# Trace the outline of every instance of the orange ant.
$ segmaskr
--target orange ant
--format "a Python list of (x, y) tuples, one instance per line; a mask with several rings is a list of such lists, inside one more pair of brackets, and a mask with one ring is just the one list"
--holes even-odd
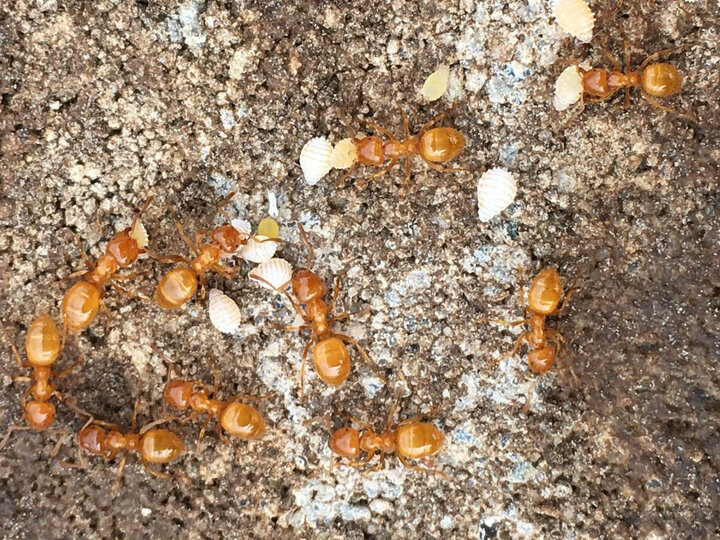
[[(684, 49), (687, 45), (661, 50), (647, 57), (637, 70), (623, 72), (615, 56), (604, 46), (600, 45), (602, 51), (614, 66), (615, 71), (609, 71), (603, 68), (597, 68), (585, 69), (576, 64), (582, 82), (581, 109), (570, 118), (569, 123), (583, 112), (587, 95), (587, 101), (594, 103), (606, 101), (618, 91), (624, 88), (625, 92), (625, 108), (630, 106), (630, 88), (638, 88), (646, 101), (659, 109), (696, 121), (693, 116), (666, 106), (657, 101), (656, 97), (662, 98), (672, 96), (680, 91), (683, 82), (682, 77), (676, 67), (668, 63), (652, 62), (660, 56)], [(630, 53), (628, 40), (624, 40), (625, 60), (625, 68), (629, 70), (630, 62)]]
[[(387, 418), (384, 430), (379, 433), (374, 430), (373, 426), (348, 415), (350, 421), (362, 427), (362, 431), (351, 427), (343, 427), (331, 433), (328, 443), (332, 452), (341, 458), (337, 461), (332, 457), (330, 461), (331, 473), (335, 463), (355, 467), (361, 467), (370, 462), (376, 453), (380, 453), (380, 460), (373, 472), (384, 468), (386, 453), (395, 453), (403, 466), (413, 470), (436, 473), (449, 480), (449, 477), (440, 470), (426, 468), (410, 464), (405, 460), (425, 458), (433, 455), (441, 449), (444, 439), (442, 432), (431, 423), (417, 421), (429, 415), (421, 415), (393, 424), (393, 418), (399, 405), (399, 396), (398, 396)], [(306, 423), (316, 420), (326, 420), (330, 432), (331, 419), (326, 416), (306, 421)], [(367, 453), (363, 459), (359, 459), (362, 452)], [(350, 460), (344, 462), (342, 458)]]
[[(487, 321), (509, 326), (516, 326), (522, 324), (530, 325), (530, 330), (523, 332), (516, 340), (512, 349), (499, 359), (492, 362), (493, 365), (502, 361), (515, 354), (524, 341), (532, 348), (528, 355), (528, 364), (531, 371), (537, 375), (545, 374), (552, 369), (566, 342), (561, 333), (553, 329), (546, 328), (545, 324), (547, 316), (556, 316), (562, 314), (566, 309), (575, 289), (574, 284), (564, 293), (560, 276), (554, 267), (548, 267), (540, 272), (531, 283), (528, 293), (528, 303), (525, 305), (524, 288), (520, 283), (520, 301), (524, 315), (529, 313), (529, 318), (511, 322), (501, 319), (480, 318), (479, 322)], [(531, 393), (540, 380), (538, 378), (528, 390), (524, 411), (528, 412)]]
[(134, 218), (130, 227), (116, 234), (108, 243), (104, 254), (93, 267), (80, 243), (81, 256), (89, 269), (72, 273), (66, 279), (83, 275), (83, 280), (76, 282), (65, 294), (62, 304), (63, 327), (72, 331), (81, 331), (91, 324), (95, 318), (101, 305), (107, 311), (102, 301), (105, 290), (105, 285), (109, 283), (119, 293), (126, 296), (135, 297), (120, 287), (115, 281), (131, 279), (139, 274), (119, 275), (116, 270), (130, 265), (137, 260), (138, 256), (146, 251), (147, 237), (139, 220), (154, 198), (150, 196)]
[(295, 298), (286, 291), (287, 283), (277, 289), (261, 276), (250, 274), (253, 278), (262, 281), (275, 290), (284, 292), (296, 312), (306, 323), (300, 326), (274, 326), (274, 328), (290, 331), (298, 331), (311, 330), (313, 335), (304, 350), (300, 371), (300, 397), (304, 397), (304, 376), (307, 356), (311, 347), (313, 347), (313, 356), (316, 372), (325, 383), (334, 386), (340, 386), (348, 377), (351, 366), (348, 350), (344, 342), (354, 345), (365, 361), (380, 379), (387, 383), (357, 340), (349, 336), (333, 332), (330, 327), (332, 323), (349, 317), (357, 313), (345, 313), (335, 316), (331, 316), (341, 289), (341, 275), (336, 276), (332, 299), (329, 305), (324, 300), (327, 289), (322, 279), (310, 269), (314, 256), (314, 250), (302, 225), (297, 223), (303, 241), (310, 251), (305, 267), (294, 270), (291, 280), (292, 289)]
[[(166, 429), (156, 429), (155, 426), (175, 419), (177, 417), (167, 417), (148, 423), (136, 432), (136, 421), (141, 400), (140, 391), (140, 384), (138, 384), (138, 398), (136, 402), (129, 432), (124, 434), (118, 425), (98, 420), (84, 411), (76, 410), (89, 418), (77, 435), (77, 463), (60, 462), (63, 467), (84, 468), (86, 464), (82, 454), (83, 450), (89, 454), (103, 457), (107, 461), (113, 460), (119, 452), (123, 452), (117, 473), (116, 481), (110, 494), (117, 492), (129, 452), (137, 452), (146, 471), (159, 478), (169, 479), (173, 476), (151, 469), (150, 464), (167, 464), (177, 459), (184, 449), (183, 443), (175, 433)], [(189, 482), (186, 476), (176, 476), (176, 478)], [(111, 428), (107, 431), (104, 427)]]
[(198, 438), (197, 447), (198, 452), (207, 427), (211, 419), (215, 418), (218, 422), (217, 429), (218, 436), (222, 441), (231, 444), (239, 453), (239, 448), (223, 434), (223, 429), (233, 436), (242, 439), (258, 439), (265, 433), (265, 422), (260, 412), (250, 405), (238, 402), (238, 400), (259, 400), (269, 398), (273, 393), (257, 396), (236, 395), (225, 401), (217, 400), (218, 381), (217, 366), (214, 367), (214, 386), (212, 391), (199, 380), (188, 380), (172, 379), (173, 363), (154, 345), (150, 345), (153, 351), (168, 364), (168, 376), (164, 394), (165, 403), (175, 409), (193, 411), (181, 421), (184, 423), (200, 416), (207, 415)]
[(366, 120), (359, 120), (389, 138), (385, 141), (376, 136), (352, 137), (357, 157), (347, 173), (337, 180), (336, 185), (340, 185), (353, 171), (357, 164), (379, 167), (383, 166), (386, 159), (390, 159), (389, 165), (358, 183), (361, 188), (370, 181), (384, 175), (394, 168), (400, 159), (405, 158), (406, 177), (399, 198), (405, 197), (411, 179), (410, 156), (420, 156), (429, 167), (440, 172), (451, 172), (474, 171), (474, 169), (441, 167), (438, 163), (444, 163), (453, 159), (461, 153), (467, 141), (460, 131), (451, 127), (440, 127), (430, 128), (441, 120), (454, 109), (454, 105), (427, 123), (414, 135), (410, 135), (408, 118), (401, 104), (397, 102), (403, 120), (404, 138), (399, 140), (392, 133), (375, 122)]
[[(15, 377), (16, 381), (35, 381), (26, 391), (22, 400), (22, 406), (28, 426), (16, 425), (11, 425), (0, 444), (0, 451), (6, 445), (13, 431), (27, 430), (31, 429), (38, 432), (47, 430), (62, 436), (51, 453), (51, 457), (55, 457), (68, 431), (58, 429), (48, 430), (49, 426), (53, 423), (56, 413), (55, 406), (49, 401), (54, 395), (58, 400), (64, 401), (61, 395), (55, 388), (50, 379), (66, 376), (78, 363), (82, 362), (82, 357), (67, 369), (61, 372), (52, 372), (51, 367), (61, 352), (62, 348), (59, 332), (54, 322), (47, 314), (43, 314), (34, 320), (28, 330), (25, 345), (28, 363), (23, 362), (15, 345), (7, 333), (5, 327), (1, 325), (5, 339), (9, 342), (15, 358), (22, 367), (33, 367), (32, 376), (26, 377)], [(29, 395), (33, 396), (34, 400), (26, 401)]]
[[(196, 292), (198, 280), (201, 285), (201, 298), (205, 298), (205, 274), (212, 269), (227, 278), (232, 278), (239, 272), (238, 268), (231, 268), (220, 263), (221, 257), (226, 254), (232, 254), (245, 245), (252, 236), (247, 232), (238, 230), (229, 222), (210, 230), (197, 231), (194, 243), (189, 239), (177, 217), (173, 212), (173, 218), (177, 229), (182, 239), (196, 257), (192, 261), (181, 256), (173, 255), (153, 257), (161, 262), (183, 263), (183, 265), (175, 267), (162, 278), (156, 289), (155, 298), (159, 306), (164, 309), (174, 309), (183, 305), (191, 299)], [(231, 191), (218, 205), (218, 211), (230, 221), (229, 217), (223, 208), (236, 193)], [(256, 239), (259, 243), (267, 241), (280, 242), (278, 238)], [(203, 237), (206, 233), (210, 235), (211, 239), (210, 243), (204, 244)]]

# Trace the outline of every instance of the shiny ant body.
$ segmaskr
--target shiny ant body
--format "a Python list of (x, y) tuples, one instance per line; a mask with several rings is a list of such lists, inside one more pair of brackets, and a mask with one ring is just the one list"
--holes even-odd
[[(487, 321), (509, 326), (516, 326), (522, 324), (528, 324), (530, 329), (522, 333), (516, 340), (512, 349), (492, 364), (498, 363), (515, 354), (521, 345), (525, 342), (532, 348), (528, 354), (528, 365), (532, 373), (539, 375), (549, 372), (554, 366), (565, 344), (565, 339), (559, 331), (545, 327), (547, 316), (557, 316), (564, 312), (574, 292), (574, 284), (564, 293), (560, 276), (554, 267), (548, 267), (541, 271), (532, 282), (529, 288), (527, 305), (525, 304), (524, 287), (520, 284), (520, 298), (523, 312), (530, 317), (516, 321), (508, 321), (500, 319), (492, 319), (482, 318), (481, 321)], [(530, 396), (539, 379), (529, 389), (524, 411), (529, 409)]]
[[(234, 253), (248, 242), (251, 236), (248, 232), (240, 231), (228, 222), (210, 230), (197, 231), (194, 244), (188, 237), (178, 219), (173, 215), (176, 227), (182, 239), (195, 255), (194, 259), (190, 260), (178, 255), (167, 255), (154, 258), (162, 262), (182, 263), (163, 276), (156, 289), (155, 298), (158, 305), (164, 309), (172, 309), (179, 308), (191, 299), (196, 292), (198, 281), (201, 285), (201, 298), (205, 297), (205, 274), (212, 269), (227, 278), (233, 278), (240, 270), (236, 268), (231, 268), (220, 263), (221, 256)], [(236, 193), (230, 192), (218, 206), (218, 210), (230, 221), (229, 216), (224, 212), (223, 208)], [(204, 244), (203, 235), (210, 235), (210, 242)], [(258, 240), (258, 242), (271, 241), (279, 242), (277, 238)]]
[(305, 324), (298, 326), (276, 327), (288, 331), (297, 331), (312, 330), (312, 337), (305, 347), (300, 372), (300, 396), (304, 396), (304, 376), (307, 356), (311, 347), (313, 348), (313, 358), (316, 371), (320, 378), (326, 383), (333, 386), (340, 386), (347, 378), (352, 367), (346, 342), (354, 345), (362, 357), (381, 380), (386, 381), (377, 369), (357, 340), (347, 335), (337, 333), (331, 330), (332, 323), (349, 317), (355, 313), (345, 313), (334, 316), (332, 314), (341, 289), (340, 276), (336, 277), (332, 299), (329, 304), (324, 301), (327, 289), (321, 277), (310, 269), (314, 256), (313, 248), (302, 225), (298, 223), (300, 234), (309, 251), (306, 267), (294, 270), (291, 281), (294, 298), (285, 290), (287, 284), (277, 289), (261, 277), (256, 275), (250, 276), (264, 282), (274, 289), (282, 292), (286, 295), (297, 314), (301, 316)]
[(117, 271), (134, 263), (140, 254), (145, 253), (147, 236), (139, 220), (154, 198), (150, 196), (134, 218), (130, 227), (118, 233), (108, 242), (104, 255), (93, 266), (80, 244), (80, 248), (83, 259), (88, 268), (71, 274), (67, 280), (80, 275), (84, 278), (71, 286), (64, 296), (61, 308), (64, 328), (78, 332), (83, 330), (93, 322), (101, 305), (105, 307), (102, 300), (105, 292), (105, 285), (109, 284), (122, 295), (133, 297), (134, 296), (120, 287), (115, 281), (131, 279), (138, 274), (120, 275)]
[(214, 386), (212, 390), (200, 381), (192, 380), (172, 379), (173, 364), (156, 346), (152, 344), (153, 351), (168, 364), (168, 376), (163, 396), (166, 404), (177, 410), (192, 411), (182, 422), (186, 422), (203, 415), (207, 416), (203, 424), (197, 443), (198, 452), (208, 424), (213, 417), (217, 420), (217, 429), (218, 437), (224, 442), (228, 443), (238, 450), (237, 446), (224, 435), (223, 430), (235, 437), (242, 439), (258, 439), (264, 434), (266, 428), (264, 419), (260, 412), (252, 406), (239, 402), (239, 400), (255, 400), (264, 399), (273, 394), (257, 396), (236, 395), (224, 401), (217, 399), (218, 383), (217, 369), (215, 367), (215, 377)]
[(411, 177), (410, 160), (411, 156), (419, 156), (430, 168), (442, 172), (450, 172), (473, 171), (473, 169), (444, 167), (440, 165), (457, 157), (465, 147), (467, 141), (460, 131), (451, 127), (431, 127), (443, 119), (454, 107), (438, 115), (424, 126), (415, 134), (410, 134), (408, 117), (398, 101), (398, 106), (403, 119), (404, 138), (398, 140), (392, 132), (373, 121), (363, 120), (361, 122), (371, 127), (388, 139), (384, 140), (378, 136), (353, 137), (357, 158), (347, 173), (337, 180), (336, 184), (340, 185), (353, 171), (357, 164), (383, 168), (386, 160), (390, 160), (388, 166), (357, 183), (361, 187), (370, 181), (386, 174), (394, 168), (398, 161), (404, 158), (406, 174), (400, 198), (405, 198)]
[[(399, 403), (397, 399), (387, 418), (383, 432), (378, 432), (369, 424), (350, 416), (350, 421), (362, 427), (362, 431), (352, 427), (343, 427), (331, 433), (328, 443), (332, 452), (341, 458), (337, 463), (353, 467), (362, 467), (371, 461), (376, 454), (380, 453), (380, 460), (374, 471), (382, 469), (385, 463), (385, 454), (395, 454), (402, 465), (413, 470), (436, 473), (448, 478), (442, 471), (418, 466), (410, 464), (406, 459), (419, 459), (429, 457), (435, 454), (442, 448), (444, 437), (441, 431), (433, 425), (419, 420), (428, 415), (422, 415), (407, 419), (398, 423), (392, 423)], [(336, 462), (335, 458), (331, 458), (330, 465), (331, 472)], [(326, 420), (330, 428), (330, 417), (320, 417)], [(360, 459), (364, 451), (365, 457)]]
[[(52, 379), (62, 377), (68, 374), (82, 359), (80, 359), (67, 369), (61, 372), (53, 372), (51, 367), (61, 352), (62, 346), (59, 332), (54, 322), (47, 314), (43, 314), (34, 320), (28, 330), (25, 345), (28, 363), (23, 362), (16, 347), (2, 326), (3, 334), (10, 344), (13, 354), (20, 365), (25, 368), (32, 367), (33, 371), (30, 377), (16, 377), (17, 381), (34, 381), (23, 396), (22, 405), (27, 426), (19, 425), (14, 425), (10, 427), (0, 444), (0, 450), (6, 445), (12, 432), (31, 429), (38, 432), (47, 430), (61, 436), (50, 456), (56, 455), (67, 433), (65, 430), (48, 430), (56, 415), (55, 405), (49, 401), (54, 396), (62, 402), (62, 397), (53, 384)], [(27, 399), (31, 394), (33, 399), (29, 401)]]
[[(184, 445), (178, 436), (170, 430), (154, 428), (158, 425), (174, 419), (174, 417), (165, 417), (147, 424), (136, 431), (136, 421), (141, 400), (140, 393), (140, 385), (138, 385), (138, 398), (136, 402), (129, 432), (123, 432), (117, 425), (98, 420), (91, 416), (77, 434), (77, 463), (61, 462), (64, 467), (82, 468), (86, 465), (82, 455), (82, 451), (101, 457), (107, 461), (112, 461), (121, 451), (123, 454), (118, 469), (115, 483), (111, 493), (117, 492), (128, 455), (132, 452), (137, 452), (146, 471), (159, 478), (173, 478), (173, 476), (150, 468), (150, 464), (167, 464), (177, 459), (184, 450)], [(174, 478), (190, 481), (186, 476), (175, 476)], [(73, 407), (83, 415), (90, 416), (86, 412)]]
[[(682, 89), (683, 79), (676, 67), (668, 63), (654, 62), (659, 56), (684, 49), (687, 45), (661, 50), (647, 57), (637, 70), (623, 72), (615, 56), (605, 47), (600, 45), (603, 52), (613, 65), (615, 71), (610, 71), (603, 68), (595, 68), (587, 69), (577, 66), (582, 82), (583, 91), (580, 110), (572, 116), (568, 123), (572, 121), (583, 112), (586, 100), (593, 103), (606, 101), (623, 88), (625, 92), (625, 108), (630, 106), (630, 89), (635, 88), (639, 89), (644, 99), (653, 106), (665, 111), (696, 121), (693, 116), (661, 104), (656, 98), (665, 98), (676, 94)], [(629, 44), (626, 39), (624, 43), (625, 57), (625, 69), (630, 70), (630, 55)]]

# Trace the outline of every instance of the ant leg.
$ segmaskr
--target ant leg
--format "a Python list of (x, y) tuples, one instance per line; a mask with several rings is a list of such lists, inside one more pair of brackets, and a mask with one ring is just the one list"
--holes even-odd
[(678, 46), (660, 50), (652, 54), (645, 59), (638, 69), (640, 72), (651, 62), (660, 56), (666, 54), (679, 51), (689, 47), (694, 43), (691, 42)]
[(199, 274), (198, 277), (200, 284), (200, 291), (199, 300), (204, 300), (206, 296), (206, 288), (207, 284), (206, 279), (204, 274)]
[(347, 418), (352, 422), (360, 426), (369, 431), (373, 431), (374, 433), (374, 428), (369, 424), (360, 420), (355, 417), (351, 415), (346, 413)]
[(118, 469), (116, 480), (114, 485), (111, 491), (111, 495), (115, 496), (114, 495), (117, 491), (120, 485), (120, 482), (122, 475), (127, 459), (129, 451), (125, 450), (121, 459)]
[(491, 361), (491, 367), (495, 365), (516, 354), (517, 351), (524, 341), (529, 334), (529, 332), (525, 332), (519, 336), (516, 340), (512, 349), (507, 353), (500, 358)]
[(343, 465), (358, 468), (356, 467), (361, 467), (367, 464), (373, 458), (375, 454), (375, 450), (371, 450), (373, 451), (368, 452), (365, 458), (361, 460), (350, 461), (344, 462), (339, 463)]
[(356, 166), (356, 163), (353, 163), (348, 170), (341, 175), (335, 182), (335, 187), (339, 187), (343, 184), (347, 177), (351, 175), (354, 170)]
[(531, 401), (532, 393), (540, 381), (540, 380), (539, 376), (530, 386), (527, 392), (525, 404), (523, 408), (523, 411), (526, 415), (529, 411), (530, 403)]
[(379, 370), (371, 360), (366, 352), (359, 342), (353, 338), (347, 335), (334, 333), (333, 336), (345, 341), (355, 346), (355, 347), (361, 355), (364, 360), (373, 371), (377, 377), (387, 384), (387, 379), (379, 371)]
[(60, 378), (64, 377), (69, 374), (72, 370), (84, 360), (86, 355), (85, 354), (81, 354), (80, 358), (77, 360), (70, 366), (64, 370), (60, 372), (53, 372), (52, 375), (56, 378)]
[(76, 235), (75, 240), (81, 255), (83, 261), (89, 270), (91, 270), (94, 268), (85, 250), (80, 236)]
[(437, 171), (445, 173), (468, 172), (479, 172), (481, 169), (465, 168), (457, 168), (443, 167), (435, 163), (424, 160), (427, 165), (431, 168)]
[(182, 425), (195, 419), (203, 415), (205, 413), (197, 411), (193, 411), (181, 420), (180, 423)]
[(144, 300), (151, 300), (146, 297), (135, 294), (130, 292), (123, 288), (115, 282), (113, 278), (108, 281), (111, 287), (120, 295), (128, 298)]
[(404, 135), (405, 139), (409, 139), (410, 138), (409, 127), (409, 120), (406, 113), (403, 108), (399, 100), (397, 100), (396, 103), (400, 111), (401, 115), (403, 119)]
[(225, 210), (225, 206), (226, 206), (234, 196), (236, 192), (232, 191), (218, 203), (217, 208), (218, 213), (222, 214), (228, 221), (232, 221), (230, 217)]
[(137, 387), (137, 391), (138, 395), (134, 408), (133, 416), (131, 422), (131, 431), (135, 433), (137, 417), (141, 401), (141, 385), (138, 379)]
[(307, 247), (309, 251), (308, 256), (305, 267), (309, 269), (311, 267), (314, 257), (314, 249), (309, 240), (306, 232), (304, 228), (300, 222), (298, 222), (298, 228), (303, 242)]
[(147, 472), (154, 476), (159, 477), (157, 478), (168, 479), (173, 478), (173, 476), (168, 474), (157, 471), (150, 468), (149, 463), (145, 460), (143, 458), (142, 462), (144, 467)]
[(397, 140), (393, 133), (388, 130), (384, 128), (374, 121), (362, 119), (357, 119), (361, 123), (367, 125), (374, 129), (378, 132), (393, 140)]
[(309, 325), (293, 326), (292, 326), (269, 325), (268, 328), (287, 331), (302, 331), (307, 330), (312, 328), (312, 326), (308, 324)]
[(397, 162), (397, 158), (393, 158), (388, 166), (384, 169), (383, 169), (367, 178), (360, 180), (357, 185), (361, 188), (363, 187), (372, 180), (376, 178), (380, 177), (388, 173), (392, 169), (393, 169)]
[(81, 276), (88, 274), (89, 270), (79, 270), (77, 271), (72, 273), (67, 276), (61, 280), (60, 279), (61, 282), (66, 281), (67, 281), (76, 277)]
[(307, 356), (311, 347), (315, 343), (315, 339), (313, 337), (306, 345), (304, 349), (300, 371), (300, 399), (302, 400), (304, 397), (304, 380), (306, 364)]
[(370, 308), (366, 308), (353, 312), (346, 312), (330, 318), (328, 320), (329, 323), (335, 322), (341, 320), (352, 317), (365, 315), (371, 313)]
[(562, 125), (562, 129), (564, 129), (565, 128), (580, 116), (584, 110), (585, 106), (585, 97), (584, 99), (585, 94), (584, 93), (581, 95), (580, 102), (580, 107), (578, 111), (577, 111)]
[(423, 133), (428, 129), (434, 125), (439, 122), (448, 114), (454, 110), (458, 103), (459, 102), (455, 102), (444, 112), (439, 114), (430, 121), (421, 127), (421, 128), (416, 136), (420, 138)]
[(198, 437), (196, 449), (196, 453), (200, 454), (201, 444), (203, 439), (208, 425), (212, 417), (208, 415), (205, 420), (202, 427)]
[(223, 434), (222, 428), (220, 422), (218, 422), (217, 427), (217, 431), (219, 439), (223, 442), (232, 446), (236, 453), (237, 457), (242, 457), (242, 452), (239, 446), (237, 445), (231, 440)]
[(328, 313), (331, 313), (334, 309), (340, 293), (342, 289), (342, 280), (346, 274), (345, 270), (339, 274), (335, 276), (335, 280), (333, 291), (332, 299), (328, 307)]
[(216, 263), (212, 268), (217, 272), (227, 279), (231, 279), (235, 278), (240, 271), (240, 268), (234, 268), (224, 265)]
[(404, 199), (407, 193), (409, 186), (411, 177), (410, 162), (410, 157), (406, 155), (405, 160), (405, 164), (406, 174), (403, 187), (400, 193), (400, 199)]
[(158, 262), (163, 263), (179, 263), (190, 264), (190, 260), (184, 257), (177, 255), (164, 255), (160, 256), (148, 251), (147, 253), (149, 257)]
[(693, 122), (697, 123), (697, 119), (692, 115), (688, 113), (684, 113), (676, 109), (671, 108), (663, 105), (659, 102), (653, 98), (641, 87), (640, 89), (644, 99), (654, 106), (664, 111), (669, 113), (676, 114), (689, 120)]
[(11, 425), (8, 429), (4, 437), (0, 443), (0, 452), (4, 448), (8, 441), (11, 435), (15, 431), (22, 431), (31, 430), (30, 426), (18, 425)]
[(68, 435), (68, 431), (63, 429), (51, 429), (47, 432), (59, 435), (60, 437), (50, 454), (50, 458), (54, 458), (58, 453), (65, 441), (66, 436)]
[(0, 328), (6, 341), (9, 343), (13, 354), (20, 366), (24, 368), (27, 367), (31, 367), (31, 363), (23, 363), (22, 359), (16, 346), (8, 334), (4, 324), (0, 323)]
[(229, 402), (242, 401), (259, 401), (267, 399), (274, 396), (276, 392), (269, 392), (269, 393), (256, 396), (252, 395), (241, 395), (241, 394), (230, 397), (227, 401)]
[(400, 400), (400, 394), (398, 393), (396, 397), (395, 401), (388, 414), (385, 427), (385, 431), (389, 430), (392, 424), (392, 420), (398, 408)]
[(184, 242), (196, 256), (199, 254), (198, 247), (195, 246), (190, 239), (186, 234), (183, 227), (178, 218), (174, 210), (170, 210), (171, 215), (181, 238)]
[(600, 40), (596, 40), (595, 45), (601, 50), (608, 60), (612, 63), (614, 68), (619, 72), (623, 72), (621, 68), (618, 61), (612, 53)]
[(370, 474), (371, 473), (375, 473), (383, 469), (383, 468), (385, 464), (385, 453), (384, 451), (380, 451), (380, 459), (377, 466), (375, 468), (366, 470), (363, 474), (365, 476)]
[(402, 465), (406, 468), (427, 473), (435, 473), (440, 475), (447, 480), (451, 480), (450, 477), (440, 470), (438, 469), (431, 469), (414, 465), (409, 464), (399, 453), (397, 456)]
[(112, 315), (110, 311), (107, 307), (104, 301), (102, 300), (103, 299), (99, 300), (100, 307), (101, 307), (106, 318), (106, 323), (110, 323), (112, 320)]
[(529, 320), (525, 319), (516, 321), (507, 321), (503, 319), (490, 319), (486, 317), (482, 317), (474, 321), (478, 323), (485, 322), (490, 322), (506, 326), (516, 326), (525, 323), (529, 323)]

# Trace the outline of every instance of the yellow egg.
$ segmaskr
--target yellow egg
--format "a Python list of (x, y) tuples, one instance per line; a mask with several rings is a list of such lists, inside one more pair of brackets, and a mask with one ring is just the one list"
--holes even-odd
[(277, 223), (274, 219), (270, 217), (266, 217), (259, 223), (258, 228), (258, 235), (267, 237), (268, 238), (275, 238), (279, 237), (279, 227)]

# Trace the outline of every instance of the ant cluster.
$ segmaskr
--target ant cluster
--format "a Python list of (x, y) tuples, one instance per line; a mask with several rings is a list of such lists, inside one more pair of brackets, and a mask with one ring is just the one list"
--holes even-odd
[[(28, 361), (24, 363), (13, 341), (1, 327), (18, 363), (33, 373), (15, 380), (32, 382), (20, 401), (27, 425), (12, 425), (0, 443), (0, 451), (7, 443), (12, 433), (19, 430), (52, 431), (61, 437), (50, 455), (56, 456), (67, 433), (64, 429), (51, 429), (56, 413), (53, 397), (87, 419), (76, 436), (78, 457), (74, 463), (61, 462), (68, 467), (83, 467), (83, 452), (110, 460), (122, 455), (113, 492), (117, 489), (129, 452), (137, 452), (146, 470), (161, 478), (171, 477), (149, 466), (176, 461), (185, 447), (175, 431), (157, 426), (177, 420), (182, 424), (203, 417), (203, 423), (197, 441), (198, 452), (209, 423), (215, 418), (218, 438), (241, 451), (232, 439), (249, 440), (263, 436), (267, 426), (261, 411), (246, 402), (268, 399), (273, 393), (260, 396), (238, 395), (219, 400), (217, 366), (213, 387), (200, 380), (173, 379), (174, 365), (155, 344), (151, 350), (167, 363), (168, 376), (163, 394), (165, 415), (137, 430), (140, 388), (129, 432), (99, 419), (79, 407), (74, 399), (64, 397), (55, 387), (56, 381), (69, 373), (83, 358), (60, 373), (51, 369), (65, 345), (68, 332), (79, 333), (91, 325), (101, 308), (109, 315), (103, 301), (107, 284), (123, 295), (153, 302), (164, 310), (175, 310), (188, 303), (200, 288), (199, 299), (205, 299), (206, 275), (211, 270), (230, 280), (240, 272), (222, 260), (236, 254), (259, 265), (249, 277), (272, 290), (284, 294), (303, 324), (270, 328), (311, 333), (302, 353), (299, 371), (299, 396), (304, 398), (306, 360), (311, 351), (316, 373), (325, 384), (338, 387), (348, 379), (351, 369), (349, 343), (383, 383), (389, 383), (357, 340), (333, 329), (335, 323), (363, 312), (334, 313), (342, 285), (342, 275), (337, 276), (330, 300), (324, 279), (313, 270), (314, 250), (303, 226), (298, 223), (299, 234), (309, 253), (304, 266), (294, 270), (285, 260), (272, 258), (279, 243), (277, 222), (267, 217), (253, 236), (248, 223), (230, 219), (223, 209), (234, 193), (230, 193), (217, 208), (228, 220), (214, 229), (197, 231), (193, 242), (186, 234), (178, 218), (172, 214), (179, 235), (192, 254), (192, 259), (179, 255), (156, 255), (148, 249), (148, 236), (140, 218), (154, 200), (151, 196), (136, 214), (129, 227), (112, 237), (98, 261), (91, 262), (80, 245), (80, 250), (87, 269), (70, 274), (67, 279), (81, 277), (67, 291), (61, 304), (62, 334), (49, 314), (40, 315), (29, 327), (24, 345)], [(390, 172), (402, 159), (405, 163), (405, 177), (400, 197), (404, 197), (411, 181), (410, 157), (419, 156), (429, 167), (440, 172), (473, 172), (477, 169), (440, 166), (461, 155), (467, 140), (457, 128), (438, 125), (448, 113), (438, 115), (412, 135), (407, 115), (400, 106), (404, 136), (397, 139), (391, 131), (370, 120), (363, 122), (381, 135), (355, 135), (333, 146), (323, 138), (312, 139), (301, 152), (300, 163), (309, 183), (315, 183), (332, 168), (349, 169), (337, 182), (339, 186), (358, 164), (381, 169), (358, 183), (363, 185)], [(442, 471), (413, 464), (407, 461), (432, 457), (443, 447), (443, 432), (418, 416), (395, 423), (393, 419), (400, 403), (396, 400), (381, 431), (351, 416), (349, 420), (360, 428), (345, 426), (329, 434), (329, 447), (341, 463), (353, 467), (365, 466), (379, 453), (378, 469), (383, 467), (386, 454), (395, 454), (404, 467), (444, 475)], [(604, 101), (623, 88), (629, 104), (629, 89), (638, 87), (647, 101), (668, 112), (676, 112), (653, 99), (677, 94), (683, 81), (674, 65), (653, 62), (658, 56), (678, 49), (668, 49), (649, 56), (636, 71), (623, 72), (613, 56), (603, 48), (615, 67), (614, 71), (574, 64), (559, 78), (553, 103), (560, 111), (579, 101)], [(527, 305), (522, 284), (519, 289), (522, 309), (526, 317), (517, 321), (479, 319), (504, 325), (528, 325), (502, 360), (516, 353), (523, 343), (529, 344), (528, 365), (531, 372), (539, 376), (551, 371), (566, 349), (563, 334), (545, 325), (548, 317), (562, 314), (573, 294), (574, 286), (565, 291), (556, 268), (542, 269), (529, 286)], [(161, 278), (152, 298), (131, 293), (117, 283), (140, 275), (119, 273), (143, 256), (176, 265)], [(479, 211), (485, 221), (509, 206), (516, 194), (515, 180), (503, 169), (488, 170)], [(564, 10), (580, 9), (585, 15), (581, 25), (570, 26), (577, 35), (590, 37), (594, 18), (588, 16), (581, 0), (564, 3), (557, 20), (574, 21)], [(528, 392), (525, 408), (527, 413), (534, 383)], [(625, 42), (626, 65), (630, 63), (629, 45)], [(334, 456), (329, 463), (331, 471), (337, 460)], [(322, 415), (329, 427), (332, 418)], [(167, 406), (177, 413), (168, 415)]]

